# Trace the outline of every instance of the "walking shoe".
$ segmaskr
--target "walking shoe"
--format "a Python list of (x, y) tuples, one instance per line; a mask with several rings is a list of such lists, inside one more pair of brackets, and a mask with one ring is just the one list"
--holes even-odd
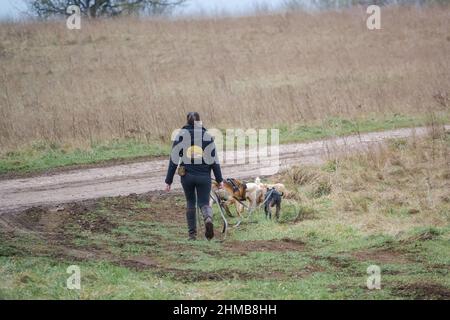
[(214, 236), (214, 229), (213, 225), (212, 220), (209, 216), (205, 221), (205, 238), (206, 236), (207, 240), (211, 240)]
[(201, 212), (202, 212), (205, 224), (205, 237), (209, 240), (211, 240), (214, 236), (214, 230), (212, 221), (213, 213), (212, 208), (208, 205), (203, 205), (205, 206), (201, 207)]

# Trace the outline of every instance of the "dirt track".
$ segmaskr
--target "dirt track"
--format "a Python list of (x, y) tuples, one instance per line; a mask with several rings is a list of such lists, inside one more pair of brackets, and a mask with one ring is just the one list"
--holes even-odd
[[(167, 159), (150, 161), (96, 168), (74, 170), (50, 175), (19, 179), (0, 180), (0, 213), (19, 211), (35, 206), (44, 205), (56, 205), (64, 203), (110, 196), (127, 195), (133, 193), (139, 194), (163, 189), (167, 163)], [(324, 161), (327, 155), (331, 155), (340, 152), (352, 152), (364, 149), (369, 145), (382, 142), (387, 139), (407, 137), (412, 135), (421, 136), (427, 134), (427, 129), (422, 127), (411, 129), (400, 129), (396, 130), (363, 134), (306, 143), (281, 145), (279, 150), (280, 169), (295, 164), (316, 164)], [(265, 162), (258, 164), (224, 164), (222, 169), (224, 177), (246, 178), (267, 175), (267, 171), (260, 171), (275, 163), (269, 159)], [(174, 190), (180, 187), (177, 175), (174, 184)], [(446, 126), (446, 130), (450, 130), (450, 126)]]

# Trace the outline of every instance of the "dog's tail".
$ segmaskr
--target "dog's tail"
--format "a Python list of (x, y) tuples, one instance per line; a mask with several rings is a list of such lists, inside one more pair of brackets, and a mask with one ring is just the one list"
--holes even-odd
[(259, 186), (261, 183), (261, 181), (259, 177), (256, 177), (255, 180), (255, 184)]

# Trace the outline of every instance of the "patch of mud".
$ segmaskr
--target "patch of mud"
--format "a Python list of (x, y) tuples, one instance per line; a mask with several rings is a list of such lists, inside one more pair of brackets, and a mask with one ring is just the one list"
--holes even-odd
[(148, 271), (156, 276), (186, 283), (205, 281), (243, 280), (241, 281), (252, 280), (275, 279), (281, 280), (288, 279), (304, 278), (316, 272), (320, 272), (324, 271), (323, 267), (313, 264), (309, 265), (302, 269), (294, 271), (290, 270), (255, 270), (255, 272), (227, 269), (211, 271), (207, 271), (187, 269), (180, 269), (159, 264), (156, 260), (151, 257), (134, 257), (114, 262), (115, 264), (137, 271)]
[[(325, 259), (331, 266), (339, 270), (355, 276), (359, 276), (365, 274), (365, 270), (361, 270), (355, 263), (355, 261), (379, 264), (402, 264), (414, 262), (408, 255), (409, 254), (403, 252), (385, 249), (370, 249), (366, 250), (362, 250), (348, 253), (342, 253), (342, 255), (327, 256), (325, 257), (315, 256), (314, 259), (319, 260)], [(398, 274), (401, 272), (393, 271), (383, 271), (387, 274)]]
[[(351, 259), (347, 258), (348, 257), (333, 256), (329, 256), (325, 258), (330, 264), (331, 265), (339, 269), (344, 269), (353, 268), (352, 262)], [(322, 259), (319, 257), (314, 257), (317, 259)]]
[(219, 270), (212, 272), (207, 272), (199, 270), (185, 270), (169, 268), (163, 268), (153, 271), (154, 274), (161, 277), (167, 277), (173, 280), (185, 283), (204, 281), (213, 281), (236, 280), (244, 281), (249, 280), (271, 280), (275, 279), (280, 280), (304, 278), (315, 272), (323, 271), (318, 267), (312, 266), (309, 268), (305, 268), (304, 270), (292, 272), (288, 271), (272, 270), (263, 270), (259, 272), (249, 272), (238, 270)]
[(229, 251), (236, 252), (244, 254), (252, 252), (277, 251), (275, 252), (296, 251), (305, 251), (305, 243), (301, 241), (287, 238), (284, 238), (280, 240), (264, 240), (242, 241), (232, 241), (224, 243), (224, 249)]
[(110, 210), (119, 214), (128, 213), (130, 218), (135, 221), (150, 221), (176, 225), (185, 224), (185, 205), (184, 198), (181, 202), (178, 193), (169, 194), (160, 192), (151, 192), (142, 195), (132, 194), (128, 196), (122, 196), (114, 198), (108, 198), (104, 200)]
[(154, 260), (148, 257), (134, 257), (119, 261), (119, 265), (132, 269), (139, 271), (151, 268), (158, 268), (158, 263)]
[(407, 255), (409, 254), (399, 251), (384, 249), (370, 249), (368, 250), (363, 250), (352, 253), (352, 257), (357, 260), (363, 262), (391, 263), (397, 263), (401, 264), (410, 262), (413, 260)]
[(25, 229), (26, 230), (39, 230), (39, 223), (42, 216), (46, 213), (45, 209), (38, 207), (34, 207), (15, 215), (11, 214), (5, 214), (0, 217), (2, 221), (2, 227), (7, 230)]
[(409, 299), (422, 300), (446, 300), (450, 299), (450, 288), (436, 283), (418, 282), (419, 283), (405, 284), (401, 284), (394, 286), (391, 290), (392, 293), (397, 296), (402, 297)]
[(78, 203), (72, 203), (57, 208), (33, 207), (21, 212), (15, 213), (7, 213), (0, 215), (0, 227), (5, 230), (14, 231), (20, 230), (24, 231), (47, 232), (54, 232), (61, 231), (64, 224), (67, 223), (71, 216), (77, 216), (88, 212), (96, 208), (95, 204), (91, 202), (90, 204)]
[(406, 239), (400, 240), (401, 243), (411, 243), (419, 241), (424, 241), (433, 240), (439, 237), (440, 233), (432, 229), (420, 233), (416, 235), (410, 237)]
[(94, 248), (77, 248), (60, 246), (53, 249), (52, 257), (57, 258), (61, 260), (65, 260), (69, 259), (77, 261), (85, 261), (89, 260), (102, 261), (109, 261), (114, 259), (113, 255), (107, 252), (100, 249)]
[(156, 261), (149, 257), (133, 257), (120, 261), (116, 261), (116, 264), (137, 271), (150, 271), (158, 277), (166, 277), (170, 279), (187, 283), (189, 282), (206, 281), (220, 281), (228, 279), (248, 279), (252, 278), (250, 274), (243, 272), (228, 271), (212, 272), (205, 272), (198, 270), (180, 269), (162, 266)]
[(81, 213), (74, 213), (69, 215), (69, 221), (74, 222), (80, 226), (84, 230), (85, 230), (97, 233), (110, 233), (111, 230), (117, 227), (117, 223), (111, 222), (107, 217), (99, 215), (94, 218), (88, 219)]
[(206, 272), (199, 270), (191, 270), (169, 269), (162, 269), (155, 272), (156, 275), (162, 277), (167, 277), (173, 280), (178, 281), (185, 283), (188, 283), (204, 281), (213, 281), (236, 280), (245, 280), (256, 279), (255, 274), (239, 271), (234, 270), (230, 271), (224, 270), (212, 272)]
[(0, 215), (0, 231), (3, 235), (3, 239), (8, 243), (10, 248), (15, 250), (9, 250), (5, 253), (12, 255), (22, 254), (42, 256), (50, 256), (59, 259), (66, 259), (83, 260), (108, 258), (108, 250), (92, 245), (88, 248), (75, 248), (73, 243), (78, 231), (71, 231), (67, 229), (71, 224), (77, 224), (81, 230), (89, 230), (92, 232), (108, 232), (117, 225), (110, 221), (106, 217), (99, 215), (90, 220), (84, 217), (97, 208), (96, 204), (73, 203), (55, 208), (50, 208), (34, 207), (19, 213), (11, 213)]
[(87, 217), (88, 213), (93, 209), (83, 205), (75, 203), (73, 204), (67, 205), (67, 208), (61, 208), (58, 211), (50, 209), (36, 208), (32, 208), (23, 212), (10, 217), (9, 221), (14, 221), (15, 228), (16, 227), (27, 230), (48, 233), (64, 233), (64, 229), (68, 224), (73, 223), (79, 225), (82, 230), (86, 230), (98, 233), (108, 233), (118, 225), (110, 220), (105, 216), (103, 216), (99, 213), (94, 217)]
[(444, 264), (433, 264), (426, 266), (427, 270), (433, 273), (442, 274), (440, 275), (446, 276), (450, 275), (450, 265)]

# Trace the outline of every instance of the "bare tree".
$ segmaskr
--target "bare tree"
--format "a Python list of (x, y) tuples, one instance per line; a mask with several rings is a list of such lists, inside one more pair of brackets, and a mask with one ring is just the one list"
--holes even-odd
[(104, 16), (115, 16), (123, 14), (141, 13), (154, 14), (161, 14), (169, 12), (176, 6), (180, 5), (187, 0), (27, 0), (29, 9), (31, 13), (44, 18), (57, 15), (65, 15), (68, 6), (75, 5), (79, 7), (82, 15), (89, 16), (93, 18)]

